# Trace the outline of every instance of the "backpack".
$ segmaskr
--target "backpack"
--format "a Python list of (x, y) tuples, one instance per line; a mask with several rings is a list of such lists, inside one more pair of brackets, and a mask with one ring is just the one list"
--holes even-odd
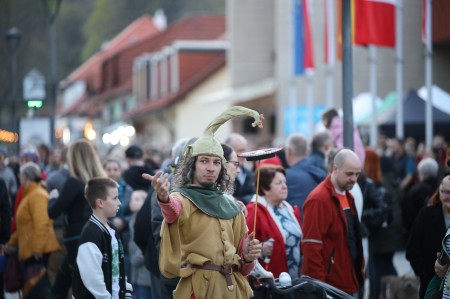
[(364, 204), (361, 220), (363, 226), (367, 229), (369, 234), (384, 228), (387, 228), (392, 221), (393, 215), (393, 207), (392, 196), (389, 190), (383, 185), (377, 185), (370, 178), (366, 178), (360, 185), (363, 192)]

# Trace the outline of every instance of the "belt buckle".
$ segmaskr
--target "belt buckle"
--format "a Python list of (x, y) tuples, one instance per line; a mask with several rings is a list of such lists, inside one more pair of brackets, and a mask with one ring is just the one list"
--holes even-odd
[(233, 269), (231, 265), (226, 265), (222, 266), (224, 274), (227, 275), (231, 275), (233, 273)]

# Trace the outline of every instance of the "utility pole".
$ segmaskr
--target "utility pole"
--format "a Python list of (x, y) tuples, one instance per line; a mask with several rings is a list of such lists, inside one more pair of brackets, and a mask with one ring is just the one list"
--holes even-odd
[(51, 2), (55, 4), (52, 8), (49, 2), (51, 0), (42, 0), (49, 20), (49, 31), (50, 53), (50, 71), (49, 90), (51, 110), (50, 121), (50, 134), (51, 146), (56, 146), (55, 137), (55, 126), (56, 104), (56, 100), (57, 76), (56, 72), (57, 64), (56, 37), (56, 27), (55, 23), (60, 7), (62, 0), (56, 0)]
[[(16, 115), (17, 95), (17, 51), (19, 47), (21, 38), (21, 33), (19, 29), (14, 27), (14, 28), (9, 29), (5, 35), (5, 37), (8, 47), (9, 52), (11, 59), (11, 95), (10, 99), (11, 109), (11, 130), (14, 134), (18, 134), (17, 119)], [(16, 143), (17, 144), (16, 149), (18, 155), (19, 153), (19, 140), (17, 140)]]

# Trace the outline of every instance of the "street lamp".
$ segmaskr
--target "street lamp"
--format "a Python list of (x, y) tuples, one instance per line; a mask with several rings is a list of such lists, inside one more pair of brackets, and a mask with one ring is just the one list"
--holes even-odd
[(10, 99), (11, 109), (11, 113), (12, 123), (11, 128), (13, 133), (17, 133), (16, 120), (16, 111), (17, 89), (17, 51), (19, 47), (21, 37), (21, 33), (19, 29), (14, 27), (8, 30), (5, 36), (6, 41), (11, 58), (11, 95)]

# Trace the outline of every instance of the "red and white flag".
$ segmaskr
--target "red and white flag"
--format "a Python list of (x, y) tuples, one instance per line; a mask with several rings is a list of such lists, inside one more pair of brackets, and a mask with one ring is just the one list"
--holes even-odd
[(373, 45), (389, 47), (395, 47), (395, 12), (396, 0), (354, 0), (354, 43), (360, 45)]

